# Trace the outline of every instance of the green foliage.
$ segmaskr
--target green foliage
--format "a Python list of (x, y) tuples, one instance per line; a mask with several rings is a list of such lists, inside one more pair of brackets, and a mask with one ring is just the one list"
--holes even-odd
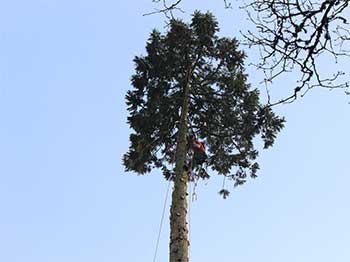
[(223, 198), (224, 199), (225, 199), (229, 196), (230, 192), (228, 190), (224, 189), (223, 189), (218, 192), (220, 196), (221, 195)]
[[(259, 135), (262, 139), (265, 148), (272, 146), (277, 133), (283, 128), (284, 119), (275, 115), (270, 108), (259, 103), (259, 93), (257, 89), (252, 89), (247, 82), (247, 77), (244, 71), (244, 53), (238, 50), (238, 43), (236, 39), (217, 37), (218, 25), (212, 14), (195, 12), (191, 23), (187, 24), (179, 20), (172, 20), (165, 35), (155, 30), (151, 34), (146, 46), (147, 55), (135, 57), (135, 73), (132, 77), (133, 90), (128, 91), (126, 98), (129, 114), (128, 123), (134, 131), (130, 136), (130, 147), (123, 159), (127, 171), (134, 171), (140, 174), (145, 174), (155, 168), (160, 168), (167, 178), (173, 171), (178, 127), (183, 100), (188, 99), (189, 105), (188, 125), (191, 131), (204, 141), (208, 155), (208, 167), (220, 174), (224, 175), (233, 179), (236, 185), (244, 184), (247, 176), (255, 177), (259, 166), (255, 161), (258, 155), (252, 140)], [(190, 95), (185, 99), (184, 95), (184, 85), (186, 84), (189, 70)]]

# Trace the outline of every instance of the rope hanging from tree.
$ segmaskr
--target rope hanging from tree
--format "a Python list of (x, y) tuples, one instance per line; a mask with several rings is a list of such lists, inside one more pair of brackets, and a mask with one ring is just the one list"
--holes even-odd
[(161, 233), (165, 213), (167, 202), (168, 197), (171, 183), (171, 180), (169, 180), (168, 184), (165, 198), (163, 207), (161, 219), (159, 228), (158, 235), (157, 239), (156, 246), (154, 254), (153, 262), (156, 262), (156, 258), (157, 256), (159, 244)]

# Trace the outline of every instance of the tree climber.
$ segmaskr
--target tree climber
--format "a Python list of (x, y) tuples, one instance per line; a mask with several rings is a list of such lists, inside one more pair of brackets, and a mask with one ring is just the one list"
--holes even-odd
[(193, 157), (192, 164), (192, 169), (196, 169), (197, 167), (202, 165), (205, 161), (207, 157), (203, 143), (196, 141), (198, 140), (193, 139), (192, 142)]
[(207, 157), (203, 143), (200, 142), (196, 140), (194, 136), (190, 136), (190, 145), (193, 152), (192, 162), (191, 169), (194, 170), (198, 167), (199, 167), (206, 161)]

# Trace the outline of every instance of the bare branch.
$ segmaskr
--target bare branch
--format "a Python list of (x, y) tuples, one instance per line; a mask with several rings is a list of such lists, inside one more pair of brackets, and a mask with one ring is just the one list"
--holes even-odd
[(255, 66), (265, 72), (265, 83), (270, 82), (282, 74), (298, 68), (300, 73), (300, 79), (297, 80), (297, 84), (292, 95), (277, 102), (270, 106), (282, 103), (288, 103), (293, 101), (297, 98), (297, 94), (302, 91), (302, 97), (311, 89), (317, 86), (330, 89), (335, 88), (345, 88), (349, 87), (349, 82), (339, 80), (345, 72), (335, 72), (330, 68), (329, 76), (321, 77), (319, 60), (327, 55), (331, 55), (334, 59), (335, 65), (338, 61), (338, 58), (344, 56), (350, 56), (350, 50), (346, 48), (349, 43), (350, 37), (350, 31), (349, 24), (345, 16), (344, 10), (349, 7), (349, 0), (257, 0), (249, 2), (242, 7), (247, 11), (247, 15), (251, 22), (255, 24), (258, 32), (253, 32), (249, 31), (243, 34), (246, 44), (250, 46), (257, 46), (260, 51), (261, 60)]
[(185, 12), (179, 7), (182, 1), (182, 0), (171, 1), (163, 0), (152, 0), (152, 2), (157, 3), (161, 3), (162, 7), (163, 8), (157, 9), (154, 10), (154, 11), (146, 13), (142, 16), (152, 15), (155, 14), (162, 13), (169, 19), (175, 19), (174, 12), (175, 11)]

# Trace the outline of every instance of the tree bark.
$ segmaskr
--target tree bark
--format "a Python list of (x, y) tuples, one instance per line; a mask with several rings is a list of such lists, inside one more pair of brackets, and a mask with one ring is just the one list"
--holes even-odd
[(175, 176), (174, 183), (174, 189), (172, 195), (172, 202), (170, 210), (170, 262), (188, 262), (188, 249), (189, 245), (187, 224), (186, 220), (187, 210), (187, 186), (188, 176), (187, 171), (184, 170), (184, 166), (186, 162), (187, 150), (187, 135), (188, 131), (187, 122), (189, 103), (188, 97), (190, 88), (189, 83), (191, 73), (188, 69), (184, 91), (184, 99), (181, 111), (181, 116), (180, 120), (176, 152)]

